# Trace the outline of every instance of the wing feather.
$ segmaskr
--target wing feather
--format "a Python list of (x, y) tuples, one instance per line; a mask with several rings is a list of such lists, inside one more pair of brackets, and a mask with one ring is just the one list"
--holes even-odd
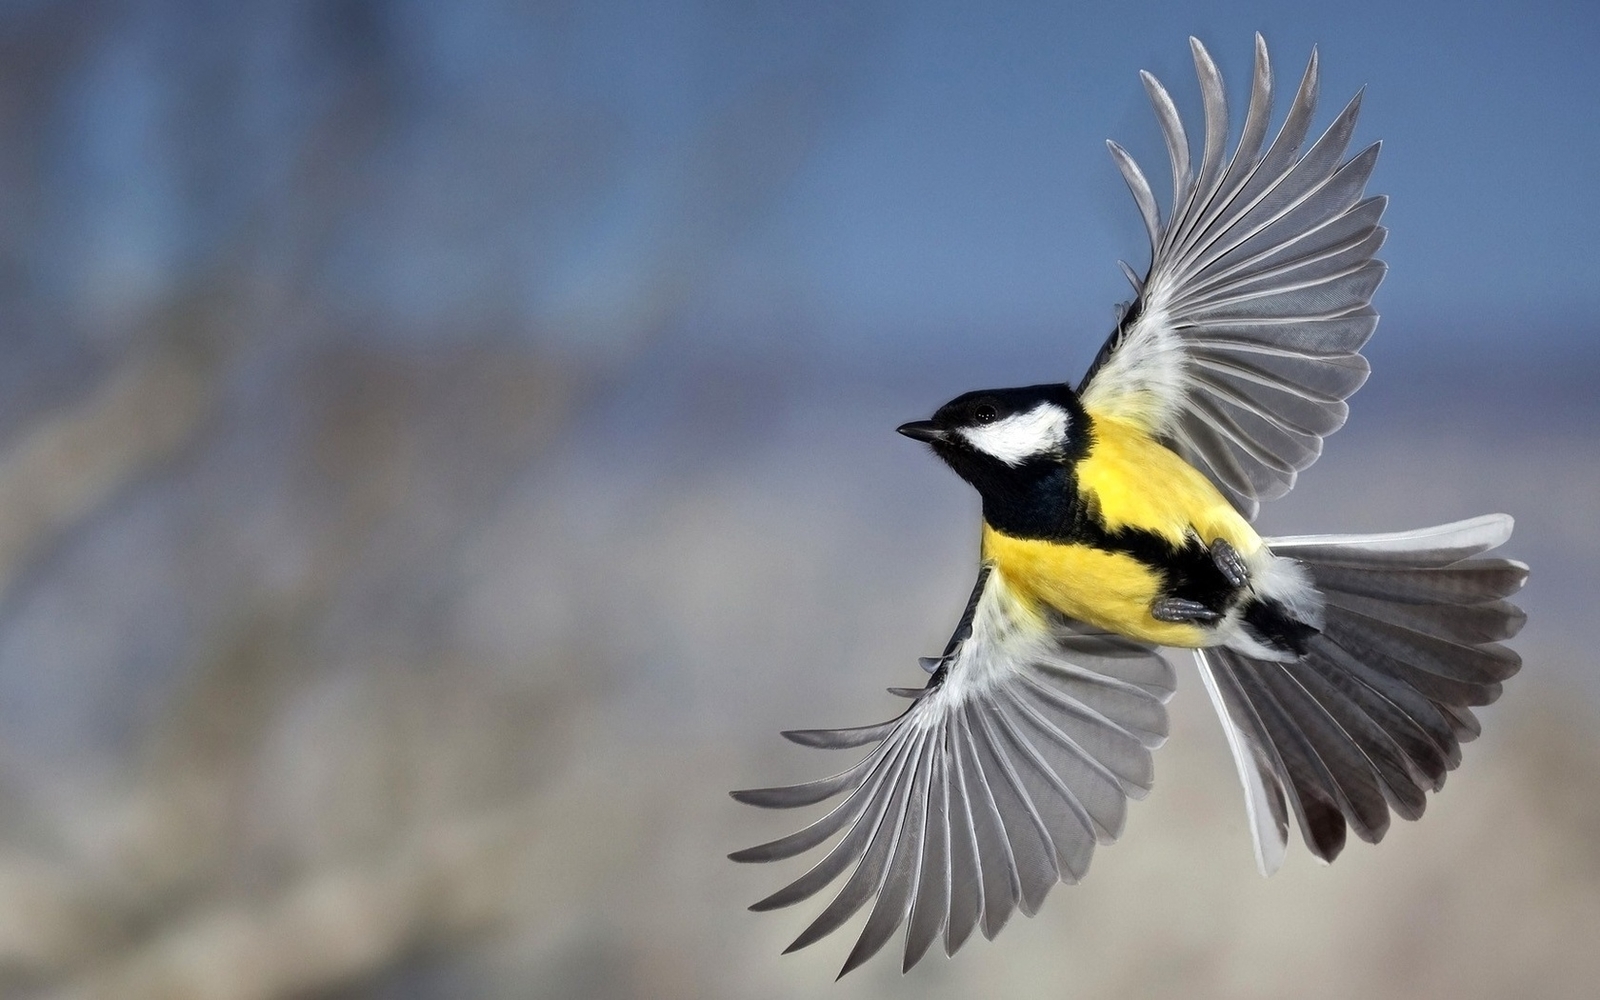
[(1143, 219), (1153, 252), (1159, 245), (1161, 229), (1158, 205), (1151, 187), (1134, 159), (1116, 142), (1107, 139), (1107, 147), (1127, 184)]
[(889, 793), (884, 806), (877, 814), (864, 848), (856, 860), (856, 866), (832, 902), (784, 951), (791, 952), (811, 944), (837, 929), (878, 893), (887, 874), (890, 855), (901, 836), (909, 804), (910, 790), (914, 785), (915, 764), (922, 748), (920, 742), (907, 758), (903, 757), (887, 788)]
[(1154, 109), (1167, 146), (1173, 180), (1173, 206), (1180, 205), (1193, 184), (1190, 173), (1189, 144), (1180, 116), (1170, 95), (1153, 75), (1141, 70), (1140, 76)]
[(924, 807), (923, 850), (916, 884), (913, 890), (902, 969), (906, 971), (918, 962), (937, 938), (945, 922), (951, 899), (950, 824), (950, 804), (943, 745), (941, 740), (929, 755), (930, 771)]
[[(1187, 242), (1185, 249), (1193, 246), (1210, 233), (1212, 225), (1221, 216), (1233, 197), (1253, 173), (1268, 129), (1272, 100), (1272, 74), (1269, 56), (1263, 38), (1258, 33), (1255, 38), (1255, 60), (1250, 100), (1239, 143), (1223, 177), (1210, 197), (1206, 210), (1186, 230)], [(1204, 51), (1196, 40), (1191, 39), (1191, 47)], [(1218, 107), (1218, 111), (1225, 114), (1225, 104)], [(1226, 133), (1226, 121), (1219, 127)], [(1208, 104), (1207, 113), (1212, 111)]]
[(921, 747), (902, 821), (892, 844), (889, 862), (877, 884), (877, 898), (860, 936), (839, 973), (841, 977), (877, 953), (906, 919), (917, 887), (923, 845), (924, 823), (933, 751), (925, 740)]
[(1228, 127), (1228, 117), (1225, 89), (1220, 73), (1207, 51), (1195, 40), (1190, 38), (1191, 51), (1200, 85), (1205, 115), (1205, 138), (1200, 172), (1183, 209), (1185, 218), (1193, 218), (1208, 205), (1223, 177)]
[(983, 907), (979, 927), (985, 938), (992, 940), (1009, 919), (1021, 894), (1020, 880), (988, 775), (979, 760), (977, 748), (963, 712), (964, 704), (954, 709), (951, 725), (958, 758), (965, 783), (965, 791), (978, 849), (978, 873), (983, 892)]
[(945, 725), (941, 737), (947, 773), (946, 791), (950, 800), (948, 839), (951, 851), (951, 893), (944, 945), (946, 956), (952, 955), (969, 939), (984, 910), (982, 863), (978, 848), (975, 819), (967, 791), (968, 786), (952, 728)]
[(1164, 222), (1147, 178), (1128, 154), (1113, 142), (1112, 152), (1144, 219), (1153, 250), (1145, 278), (1133, 282), (1138, 292), (1078, 388), (1093, 416), (1130, 422), (1164, 441), (1209, 475), (1241, 512), (1253, 519), (1261, 501), (1284, 495), (1321, 452), (1321, 440), (1342, 426), (1349, 412), (1344, 401), (1362, 385), (1368, 368), (1358, 353), (1377, 324), (1370, 301), (1385, 272), (1376, 257), (1386, 234), (1379, 221), (1387, 201), (1364, 194), (1380, 148), (1375, 143), (1345, 160), (1362, 104), (1359, 91), (1317, 139), (1306, 145), (1319, 89), (1318, 57), (1314, 50), (1283, 124), (1264, 151), (1273, 93), (1270, 59), (1258, 34), (1250, 101), (1238, 146), (1224, 166), (1228, 108), (1216, 66), (1200, 42), (1190, 39), (1204, 107), (1204, 147), (1195, 173), (1184, 125), (1167, 91), (1149, 74), (1142, 75), (1168, 150), (1174, 186), (1170, 212)]
[(1174, 689), (1172, 667), (1145, 645), (1060, 618), (1019, 596), (992, 566), (986, 566), (950, 646), (906, 712), (888, 723), (842, 730), (807, 730), (790, 736), (805, 745), (833, 748), (875, 743), (858, 764), (828, 778), (793, 786), (733, 793), (742, 802), (770, 808), (806, 807), (842, 795), (835, 808), (794, 834), (730, 855), (739, 862), (768, 861), (793, 857), (836, 839), (831, 850), (796, 880), (751, 907), (763, 911), (802, 901), (843, 877), (838, 894), (787, 949), (806, 947), (835, 930), (870, 903), (870, 911), (840, 975), (875, 955), (903, 924), (906, 928), (903, 968), (916, 964), (943, 932), (945, 951), (953, 954), (977, 928), (992, 939), (1017, 909), (1032, 916), (1056, 882), (1081, 880), (1098, 843), (1111, 843), (1124, 827), (1127, 798), (1142, 796), (1152, 780), (1151, 753), (1168, 731), (1164, 703)]
[(1053, 847), (1043, 821), (1024, 790), (1008, 756), (1001, 747), (990, 703), (974, 700), (965, 706), (965, 719), (976, 752), (987, 777), (1016, 877), (1019, 909), (1029, 917), (1037, 913), (1050, 889), (1062, 876), (1055, 864)]
[(904, 762), (908, 741), (901, 743), (897, 753), (885, 759), (885, 764), (874, 772), (873, 787), (867, 794), (864, 808), (856, 814), (843, 838), (811, 869), (790, 884), (752, 905), (749, 909), (758, 912), (785, 907), (808, 898), (827, 886), (865, 854), (888, 806)]

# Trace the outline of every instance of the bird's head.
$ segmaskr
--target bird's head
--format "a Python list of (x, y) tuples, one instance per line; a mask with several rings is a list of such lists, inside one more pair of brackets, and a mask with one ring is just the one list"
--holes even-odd
[(899, 433), (930, 444), (936, 453), (964, 478), (986, 494), (999, 485), (1065, 465), (1081, 455), (1088, 445), (1088, 418), (1074, 391), (1063, 383), (974, 391), (959, 396), (939, 408), (932, 419), (907, 423), (898, 428)]

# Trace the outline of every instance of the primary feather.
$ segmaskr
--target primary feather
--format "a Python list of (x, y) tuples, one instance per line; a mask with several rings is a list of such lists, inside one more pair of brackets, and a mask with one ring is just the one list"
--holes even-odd
[(796, 834), (730, 855), (736, 862), (769, 861), (798, 855), (844, 831), (836, 846), (811, 870), (751, 908), (765, 910), (801, 902), (851, 870), (837, 897), (790, 947), (804, 947), (837, 928), (871, 900), (877, 900), (841, 975), (876, 953), (900, 925), (910, 920), (903, 963), (908, 969), (943, 931), (947, 954), (959, 948), (975, 926), (993, 938), (1016, 908), (1031, 916), (1056, 882), (1081, 880), (1097, 843), (1110, 843), (1122, 830), (1127, 797), (1142, 797), (1152, 782), (1151, 749), (1164, 741), (1167, 723), (1163, 704), (1174, 688), (1170, 667), (1149, 646), (1087, 628), (1021, 600), (1001, 574), (985, 566), (964, 619), (934, 675), (906, 713), (882, 726), (807, 735), (806, 743), (849, 747), (869, 733), (878, 743), (860, 763), (832, 778), (795, 786), (733, 793), (741, 801), (765, 807), (796, 808), (844, 794), (840, 805)]
[(1202, 44), (1190, 39), (1205, 108), (1205, 134), (1199, 172), (1192, 171), (1188, 136), (1171, 98), (1154, 76), (1143, 76), (1166, 141), (1173, 178), (1171, 209), (1163, 222), (1152, 188), (1135, 161), (1117, 143), (1108, 144), (1145, 222), (1153, 256), (1136, 298), (1078, 387), (1086, 408), (1133, 424), (1162, 441), (1205, 472), (1247, 518), (1254, 518), (1261, 501), (1283, 496), (1320, 454), (1322, 440), (1345, 423), (1347, 398), (1364, 382), (1369, 367), (1358, 352), (1375, 328), (1377, 317), (1369, 303), (1385, 269), (1374, 257), (1386, 234), (1378, 222), (1386, 200), (1362, 197), (1378, 153), (1377, 143), (1344, 160), (1361, 102), (1359, 93), (1309, 149), (1301, 150), (1316, 103), (1319, 70), (1314, 52), (1278, 137), (1261, 153), (1272, 105), (1272, 74), (1265, 44), (1258, 34), (1251, 99), (1238, 147), (1224, 166), (1228, 114), (1220, 75)]

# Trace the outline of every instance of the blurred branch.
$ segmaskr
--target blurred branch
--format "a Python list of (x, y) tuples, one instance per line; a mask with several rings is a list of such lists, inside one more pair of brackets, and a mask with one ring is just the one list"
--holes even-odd
[(277, 1000), (337, 986), (390, 963), (420, 943), (478, 929), (508, 911), (516, 883), (506, 875), (537, 835), (529, 809), (506, 809), (421, 830), (388, 856), (378, 861), (326, 866), (295, 881), (273, 898), (204, 909), (79, 984), (50, 996), (66, 1000)]
[[(248, 967), (278, 963), (285, 971), (260, 979), (266, 996), (295, 996), (305, 975), (324, 985), (359, 972), (374, 974), (398, 953), (435, 939), (447, 927), (480, 928), (501, 911), (499, 903), (446, 905), (457, 893), (510, 892), (483, 869), (508, 837), (520, 844), (535, 834), (520, 822), (530, 785), (559, 765), (578, 686), (560, 670), (496, 672), (468, 662), (356, 665), (348, 710), (324, 719), (328, 728), (284, 736), (326, 698), (333, 667), (318, 640), (364, 591), (351, 582), (374, 577), (424, 603), (451, 577), (438, 571), (564, 424), (576, 388), (561, 370), (527, 356), (475, 350), (439, 358), (401, 359), (389, 354), (338, 352), (307, 365), (308, 382), (287, 397), (308, 426), (296, 474), (319, 500), (316, 517), (302, 528), (317, 539), (292, 578), (239, 595), (235, 620), (218, 623), (145, 739), (146, 752), (116, 794), (98, 796), (58, 819), (56, 837), (71, 863), (44, 862), (12, 845), (0, 852), (0, 973), (12, 982), (58, 982), (109, 961), (107, 996), (186, 996), (168, 980), (170, 970), (215, 947)], [(351, 934), (384, 915), (399, 921), (370, 930), (382, 943), (339, 945), (324, 957), (279, 955), (283, 942), (323, 942), (314, 925), (329, 912), (351, 918)], [(76, 429), (152, 408), (100, 402), (63, 421)], [(308, 810), (297, 823), (259, 814), (261, 800), (285, 797)], [(229, 531), (234, 524), (223, 512), (214, 529), (198, 523), (191, 539), (207, 559), (216, 557), (207, 530)], [(166, 383), (146, 376), (133, 381), (148, 392)], [(243, 877), (250, 891), (235, 895), (226, 887)], [(184, 426), (197, 425), (202, 407), (192, 406)], [(38, 919), (4, 921), (5, 913), (36, 914)]]
[(18, 574), (57, 537), (98, 508), (132, 479), (174, 454), (199, 428), (212, 400), (205, 371), (185, 353), (171, 352), (134, 360), (110, 378), (87, 399), (33, 426), (0, 457), (0, 598)]
[[(0, 841), (0, 987), (84, 1000), (279, 1000), (380, 981), (406, 960), (500, 924), (515, 935), (563, 924), (592, 905), (593, 886), (626, 877), (646, 842), (635, 798), (596, 793), (625, 767), (573, 781), (568, 762), (607, 665), (550, 637), (490, 655), (452, 631), (474, 568), (463, 551), (503, 541), (488, 527), (585, 404), (691, 315), (800, 168), (864, 59), (852, 3), (817, 12), (713, 3), (717, 34), (679, 51), (682, 111), (662, 118), (657, 97), (593, 80), (595, 26), (565, 7), (531, 19), (447, 21), (362, 0), (302, 9), (260, 4), (130, 8), (73, 41), (71, 66), (33, 62), (40, 82), (0, 98), (0, 133), (38, 138), (0, 166), (20, 195), (0, 197), (0, 215), (29, 223), (0, 245), (0, 313), (12, 295), (37, 309), (39, 329), (54, 334), (90, 302), (86, 357), (120, 337), (128, 361), (89, 395), (0, 444), (0, 600), (30, 567), (46, 567), (25, 586), (59, 587), (50, 548), (199, 438), (219, 408), (229, 418), (171, 478), (184, 520), (179, 539), (157, 531), (130, 538), (112, 573), (157, 557), (174, 566), (165, 626), (181, 636), (154, 658), (91, 601), (76, 601), (49, 629), (102, 629), (81, 693), (87, 730), (108, 716), (141, 734), (129, 759), (108, 764), (118, 783), (57, 804), (49, 842)], [(101, 520), (87, 536), (95, 544), (125, 527)], [(466, 32), (440, 46), (427, 24)], [(60, 23), (97, 7), (65, 4)], [(765, 47), (775, 58), (726, 60)]]

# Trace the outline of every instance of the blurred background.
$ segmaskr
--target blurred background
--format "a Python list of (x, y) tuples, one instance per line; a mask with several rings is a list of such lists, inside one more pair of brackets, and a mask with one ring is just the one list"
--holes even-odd
[[(1600, 685), (1591, 636), (1600, 542), (1599, 184), (1600, 16), (1590, 4), (1352, 3), (1291, 10), (1283, 5), (835, 2), (16, 2), (0, 5), (0, 992), (7, 996), (182, 1000), (837, 996), (1580, 997), (1600, 978)], [(794, 818), (738, 807), (725, 790), (818, 776), (842, 763), (779, 741), (777, 729), (874, 722), (900, 710), (883, 686), (922, 683), (914, 657), (940, 648), (970, 588), (977, 497), (892, 427), (971, 387), (1077, 378), (1127, 293), (1114, 259), (1145, 264), (1142, 228), (1101, 141), (1116, 136), (1158, 177), (1166, 160), (1135, 71), (1156, 71), (1189, 116), (1199, 109), (1185, 36), (1208, 43), (1241, 107), (1258, 28), (1287, 88), (1321, 45), (1325, 123), (1350, 93), (1369, 87), (1358, 141), (1387, 140), (1372, 188), (1393, 196), (1373, 376), (1323, 460), (1262, 517), (1268, 532), (1398, 529), (1505, 509), (1519, 518), (1509, 553), (1533, 563), (1523, 669), (1425, 818), (1319, 868), (1297, 844), (1280, 876), (1259, 878), (1227, 749), (1187, 661), (1156, 788), (1082, 887), (1058, 890), (1041, 915), (904, 976), (887, 956), (832, 986), (847, 937), (778, 956), (822, 904), (755, 916), (743, 909), (799, 870), (734, 867), (725, 852), (789, 832)]]

